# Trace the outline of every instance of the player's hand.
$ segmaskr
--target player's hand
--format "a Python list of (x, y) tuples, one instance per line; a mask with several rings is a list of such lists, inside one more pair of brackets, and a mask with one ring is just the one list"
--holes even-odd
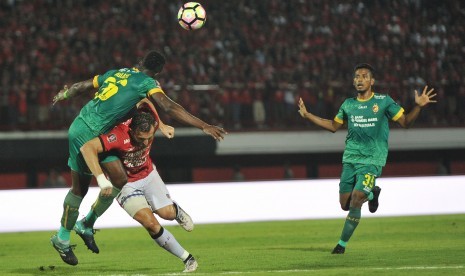
[(438, 102), (435, 100), (431, 100), (438, 94), (434, 93), (433, 95), (434, 88), (428, 90), (428, 86), (425, 86), (421, 95), (420, 96), (417, 90), (415, 90), (415, 102), (419, 107), (423, 107), (430, 103), (434, 103)]
[(228, 133), (222, 128), (217, 126), (207, 125), (207, 126), (203, 128), (204, 133), (205, 133), (213, 137), (215, 140), (220, 141), (224, 139), (224, 135)]
[(100, 194), (104, 197), (108, 197), (112, 195), (112, 187), (109, 187), (101, 189)]
[(66, 91), (68, 91), (68, 87), (66, 84), (63, 89), (58, 92), (57, 95), (54, 96), (52, 102), (54, 106), (58, 101), (60, 101), (66, 99), (65, 94)]
[(299, 100), (298, 105), (299, 109), (298, 111), (301, 116), (301, 117), (305, 118), (305, 117), (308, 112), (304, 103), (302, 99), (303, 98), (299, 98)]
[(101, 174), (96, 177), (97, 181), (98, 184), (101, 190), (100, 193), (103, 196), (111, 196), (112, 192), (112, 188), (113, 186), (111, 182), (106, 178), (104, 174)]
[(170, 139), (174, 137), (174, 133), (175, 131), (174, 127), (167, 125), (163, 124), (160, 124), (160, 130), (165, 137), (169, 139)]

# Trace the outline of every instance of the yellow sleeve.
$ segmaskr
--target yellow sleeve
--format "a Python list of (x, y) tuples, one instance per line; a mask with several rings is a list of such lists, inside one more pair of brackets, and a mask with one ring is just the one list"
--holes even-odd
[(392, 118), (393, 121), (397, 121), (404, 113), (404, 109), (402, 107), (397, 114)]
[(158, 88), (154, 88), (150, 90), (147, 94), (147, 96), (150, 96), (156, 93), (164, 93), (164, 92), (161, 88), (157, 87)]
[(335, 118), (334, 116), (334, 121), (340, 124), (343, 124), (344, 122), (344, 121), (336, 116)]
[(99, 75), (96, 75), (93, 79), (93, 84), (94, 88), (99, 88), (98, 81), (98, 79)]

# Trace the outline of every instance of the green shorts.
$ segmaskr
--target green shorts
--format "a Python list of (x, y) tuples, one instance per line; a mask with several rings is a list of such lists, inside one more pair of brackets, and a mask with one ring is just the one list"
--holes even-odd
[[(74, 171), (84, 174), (91, 174), (91, 173), (80, 151), (80, 149), (85, 143), (99, 135), (100, 134), (89, 128), (87, 124), (78, 116), (73, 122), (70, 127), (68, 133), (69, 149), (69, 153), (68, 166)], [(113, 155), (106, 154), (99, 156), (100, 162), (104, 163), (114, 161), (118, 159), (118, 157)]]
[(382, 171), (382, 167), (380, 166), (363, 164), (343, 163), (343, 167), (340, 180), (339, 189), (339, 194), (347, 193), (351, 193), (355, 189), (364, 192), (367, 196), (375, 186), (376, 178), (380, 176)]

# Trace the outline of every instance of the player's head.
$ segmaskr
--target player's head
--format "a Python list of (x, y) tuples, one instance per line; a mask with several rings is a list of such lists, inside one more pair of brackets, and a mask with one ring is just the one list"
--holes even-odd
[(153, 50), (149, 52), (145, 55), (145, 56), (140, 62), (139, 66), (148, 71), (154, 75), (155, 75), (161, 72), (165, 64), (165, 57), (160, 53), (154, 50)]
[(138, 111), (133, 117), (131, 123), (129, 124), (130, 130), (130, 135), (133, 143), (138, 146), (145, 146), (145, 147), (150, 145), (154, 137), (155, 131), (155, 126), (156, 122), (153, 114), (146, 112), (142, 111)]
[(374, 70), (372, 66), (370, 64), (366, 63), (360, 63), (362, 64), (357, 64), (354, 69), (354, 71), (353, 84), (356, 89), (358, 93), (363, 93), (367, 91), (367, 90), (371, 90), (372, 84), (373, 86), (375, 82), (374, 75)]
[(375, 71), (373, 67), (370, 64), (366, 63), (359, 63), (361, 64), (357, 64), (354, 68), (354, 75), (356, 74), (357, 70), (363, 69), (367, 70), (370, 74), (371, 78), (375, 79), (374, 78), (374, 75)]

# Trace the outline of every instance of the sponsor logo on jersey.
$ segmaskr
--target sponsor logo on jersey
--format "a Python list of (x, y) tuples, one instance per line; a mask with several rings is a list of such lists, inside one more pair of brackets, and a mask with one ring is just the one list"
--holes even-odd
[(109, 143), (113, 143), (113, 142), (117, 141), (117, 138), (115, 134), (112, 133), (107, 136), (107, 140)]
[(130, 143), (130, 139), (124, 139), (123, 143), (126, 144)]
[(366, 109), (369, 108), (365, 105), (360, 105), (359, 104), (358, 109)]
[(376, 113), (379, 111), (379, 106), (375, 103), (372, 108), (372, 110), (375, 114)]

